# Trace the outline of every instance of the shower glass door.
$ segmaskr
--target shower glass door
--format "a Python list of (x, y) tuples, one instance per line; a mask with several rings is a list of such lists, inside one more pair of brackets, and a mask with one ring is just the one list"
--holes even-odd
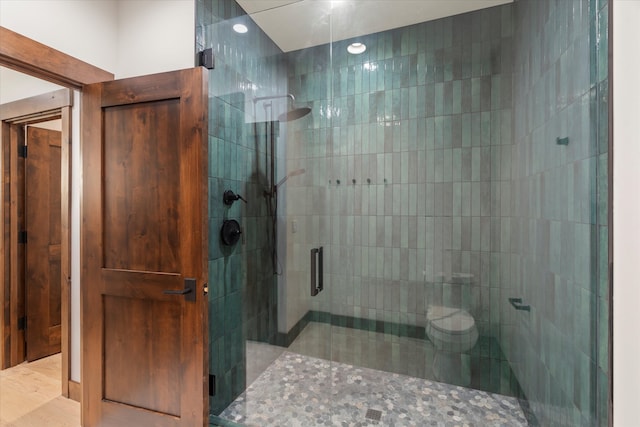
[[(286, 123), (283, 132), (282, 156), (278, 163), (282, 177), (291, 176), (279, 196), (286, 207), (280, 212), (278, 240), (283, 265), (282, 274), (278, 276), (279, 290), (278, 323), (285, 352), (283, 359), (292, 371), (286, 378), (291, 400), (288, 404), (299, 408), (310, 404), (326, 408), (320, 413), (312, 412), (298, 422), (316, 424), (320, 419), (330, 415), (331, 399), (331, 378), (330, 371), (331, 349), (330, 308), (332, 288), (328, 286), (329, 276), (332, 267), (331, 248), (333, 226), (332, 221), (331, 177), (334, 139), (333, 129), (334, 111), (332, 103), (333, 78), (332, 74), (330, 4), (322, 1), (313, 3), (315, 20), (303, 40), (281, 40), (284, 61), (287, 65), (287, 83), (289, 92), (295, 95), (296, 108), (311, 108), (307, 116)], [(252, 16), (259, 22), (269, 10)], [(292, 18), (298, 13), (295, 3), (290, 11)]]
[[(328, 277), (332, 290), (331, 317), (332, 331), (333, 411), (335, 423), (347, 420), (365, 425), (419, 425), (429, 418), (414, 411), (432, 411), (421, 404), (425, 391), (436, 394), (444, 391), (427, 388), (424, 379), (433, 379), (432, 366), (435, 350), (425, 334), (425, 323), (431, 295), (441, 290), (434, 284), (436, 273), (447, 269), (444, 235), (447, 226), (451, 227), (451, 214), (444, 210), (435, 211), (434, 193), (444, 200), (445, 180), (436, 184), (435, 156), (426, 154), (434, 151), (436, 122), (433, 109), (428, 111), (427, 99), (434, 93), (435, 78), (426, 67), (427, 57), (435, 54), (434, 36), (419, 25), (353, 36), (353, 28), (360, 15), (368, 16), (356, 3), (344, 2), (334, 7), (332, 15), (333, 43), (333, 102), (335, 107), (333, 178), (341, 183), (332, 187), (332, 223), (334, 227), (332, 257), (339, 265), (333, 265)], [(394, 2), (377, 2), (381, 13)], [(440, 138), (440, 153), (445, 149), (444, 137)]]

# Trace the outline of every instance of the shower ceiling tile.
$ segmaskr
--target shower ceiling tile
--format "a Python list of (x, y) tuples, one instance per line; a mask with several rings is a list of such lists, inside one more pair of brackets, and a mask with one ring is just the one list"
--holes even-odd
[(397, 28), (512, 2), (512, 0), (334, 0), (237, 0), (240, 5), (275, 43), (285, 52), (297, 50), (309, 47), (347, 39)]

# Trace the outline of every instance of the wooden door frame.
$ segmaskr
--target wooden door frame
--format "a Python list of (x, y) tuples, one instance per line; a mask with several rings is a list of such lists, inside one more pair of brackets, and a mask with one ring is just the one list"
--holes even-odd
[(81, 90), (84, 85), (106, 81), (113, 80), (113, 74), (55, 49), (0, 26), (0, 64), (20, 72), (70, 88)]
[[(1, 210), (3, 243), (1, 253), (5, 270), (1, 295), (5, 307), (2, 360), (0, 362), (3, 368), (14, 366), (25, 361), (24, 347), (25, 333), (18, 328), (18, 316), (20, 287), (25, 285), (19, 278), (19, 268), (18, 216), (17, 201), (19, 196), (17, 163), (18, 153), (18, 140), (13, 133), (17, 127), (22, 130), (26, 126), (57, 119), (61, 119), (61, 343), (62, 365), (62, 394), (69, 397), (70, 377), (70, 237), (71, 123), (71, 109), (73, 105), (73, 91), (69, 89), (62, 89), (57, 91), (0, 105), (0, 139), (1, 143), (0, 162), (5, 180), (5, 189)], [(5, 311), (9, 302), (9, 314)]]
[[(0, 26), (0, 65), (72, 89), (81, 90), (85, 85), (115, 79), (113, 74), (43, 44)], [(62, 370), (62, 395), (79, 401), (81, 397), (80, 384), (70, 380), (70, 296), (68, 292), (63, 297), (63, 302), (67, 307), (67, 313), (62, 315), (62, 355), (63, 359)], [(67, 189), (63, 193), (63, 211), (66, 207), (66, 228), (69, 235), (70, 223), (69, 199), (70, 165), (70, 151), (63, 134), (63, 147), (67, 146), (67, 153), (63, 152), (63, 159), (68, 158), (66, 176), (63, 168), (62, 180)], [(0, 258), (11, 257), (11, 243), (7, 246), (3, 237), (0, 246)], [(5, 333), (11, 326), (5, 324), (4, 316), (0, 316), (0, 331), (2, 331), (2, 348), (5, 348)], [(71, 272), (63, 259), (63, 287), (69, 288), (68, 278)], [(62, 110), (71, 106), (59, 107), (64, 129), (65, 116), (70, 130), (70, 110), (63, 115)], [(0, 163), (1, 175), (7, 183), (7, 174), (12, 172), (4, 170), (4, 158)], [(0, 286), (0, 302), (4, 308), (5, 296), (5, 286)], [(6, 277), (6, 265), (3, 261), (0, 265), (0, 277)], [(5, 207), (3, 202), (0, 206), (0, 216), (5, 219)], [(5, 148), (0, 138), (0, 155), (4, 156)], [(66, 250), (70, 253), (69, 240), (63, 237), (62, 242), (67, 242)], [(4, 219), (0, 224), (2, 236), (5, 232)], [(66, 141), (70, 142), (71, 133), (69, 129)], [(5, 126), (3, 118), (2, 130), (4, 135)], [(65, 227), (64, 210), (62, 228)], [(70, 265), (70, 255), (65, 262)], [(5, 352), (1, 350), (3, 360)], [(11, 128), (7, 122), (6, 129)], [(82, 199), (82, 187), (80, 193)]]

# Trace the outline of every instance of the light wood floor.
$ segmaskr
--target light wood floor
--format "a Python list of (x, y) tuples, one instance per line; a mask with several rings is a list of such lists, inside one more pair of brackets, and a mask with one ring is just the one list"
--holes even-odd
[(61, 397), (61, 358), (59, 354), (30, 363), (25, 363), (6, 370), (0, 371), (0, 427), (80, 427), (80, 403)]

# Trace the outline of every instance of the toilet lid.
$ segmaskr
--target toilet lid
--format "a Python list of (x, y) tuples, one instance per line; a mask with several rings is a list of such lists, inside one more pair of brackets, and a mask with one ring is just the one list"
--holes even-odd
[(462, 309), (456, 308), (437, 306), (432, 306), (427, 315), (427, 319), (430, 323), (432, 327), (443, 332), (451, 334), (464, 334), (471, 330), (475, 325), (474, 318), (466, 311)]

